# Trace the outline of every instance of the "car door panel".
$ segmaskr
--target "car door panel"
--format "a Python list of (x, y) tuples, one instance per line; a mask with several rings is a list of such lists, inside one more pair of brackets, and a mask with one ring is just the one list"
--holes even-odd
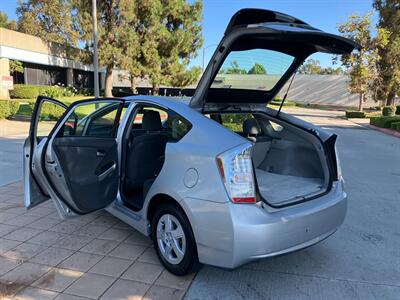
[(41, 158), (44, 152), (47, 136), (43, 136), (42, 133), (38, 133), (38, 126), (41, 121), (41, 111), (44, 105), (49, 104), (56, 106), (67, 111), (67, 106), (64, 104), (54, 99), (46, 97), (39, 96), (36, 101), (32, 114), (29, 135), (25, 141), (23, 150), (24, 172), (24, 201), (26, 209), (30, 209), (50, 199), (49, 192), (46, 186), (45, 177), (41, 169), (40, 164)]
[[(47, 143), (45, 154), (42, 158), (42, 167), (47, 178), (49, 194), (55, 200), (58, 211), (63, 218), (67, 218), (85, 214), (104, 208), (113, 202), (117, 197), (119, 183), (118, 160), (118, 149), (116, 139), (116, 134), (124, 100), (115, 99), (100, 99), (80, 101), (72, 105), (53, 131)], [(97, 126), (91, 127), (92, 123), (99, 122), (99, 117), (101, 122), (106, 121), (99, 132)], [(76, 113), (80, 108), (84, 115)]]
[(88, 213), (105, 207), (114, 200), (118, 189), (118, 163), (117, 144), (114, 138), (74, 137), (59, 137), (54, 139), (51, 150), (53, 153), (47, 156), (49, 160), (45, 162), (48, 175), (53, 184), (57, 185), (56, 181), (64, 179), (69, 195), (64, 197), (68, 202), (70, 206), (79, 213)]
[[(56, 100), (45, 97), (38, 97), (32, 119), (30, 135), (24, 146), (25, 172), (25, 204), (28, 209), (52, 198), (61, 217), (67, 218), (89, 213), (104, 208), (115, 200), (118, 190), (118, 153), (116, 135), (124, 100), (120, 99), (98, 99), (78, 101), (68, 107)], [(57, 122), (49, 115), (44, 114), (44, 123), (51, 117), (51, 130), (50, 134), (43, 135), (38, 131), (39, 115), (46, 101), (59, 106), (66, 110)], [(84, 109), (78, 114), (74, 113), (78, 107)]]

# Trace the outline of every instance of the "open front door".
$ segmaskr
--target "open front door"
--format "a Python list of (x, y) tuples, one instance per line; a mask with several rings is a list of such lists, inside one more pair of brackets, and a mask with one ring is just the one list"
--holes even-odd
[(123, 107), (125, 101), (118, 99), (97, 99), (75, 102), (68, 110), (52, 131), (45, 144), (40, 161), (41, 170), (44, 176), (45, 185), (49, 195), (54, 200), (60, 215), (65, 218), (89, 213), (104, 208), (116, 199), (119, 184), (118, 159), (116, 136)]
[(29, 209), (45, 201), (51, 199), (45, 185), (44, 177), (40, 165), (40, 157), (42, 156), (44, 147), (51, 131), (67, 109), (67, 106), (57, 100), (46, 97), (39, 96), (36, 102), (33, 110), (28, 138), (25, 140), (23, 153), (24, 157), (24, 196), (25, 206)]
[(49, 193), (56, 203), (59, 212), (62, 217), (68, 217), (85, 214), (104, 208), (115, 200), (118, 192), (119, 180), (117, 143), (116, 136), (123, 107), (125, 100), (115, 99), (96, 99), (77, 102), (73, 104), (51, 134), (42, 160), (45, 174), (49, 184)]

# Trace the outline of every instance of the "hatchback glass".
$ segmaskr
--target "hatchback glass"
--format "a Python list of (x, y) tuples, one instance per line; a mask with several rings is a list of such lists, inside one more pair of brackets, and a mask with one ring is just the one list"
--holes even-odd
[(294, 57), (281, 52), (264, 49), (250, 49), (252, 50), (236, 51), (230, 52), (224, 61), (220, 69), (211, 86), (211, 88), (230, 88), (235, 89), (258, 90), (270, 91), (276, 84), (290, 67), (294, 60)]

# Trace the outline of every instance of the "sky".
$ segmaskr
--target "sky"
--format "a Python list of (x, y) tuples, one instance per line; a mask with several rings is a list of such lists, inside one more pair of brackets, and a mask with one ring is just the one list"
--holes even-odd
[[(241, 8), (260, 8), (273, 10), (292, 15), (310, 24), (315, 27), (331, 33), (337, 33), (337, 27), (338, 23), (345, 22), (350, 15), (355, 13), (364, 15), (372, 10), (372, 0), (203, 0), (204, 5), (203, 18), (203, 30), (205, 53), (205, 63), (207, 64), (221, 38), (232, 15)], [(0, 10), (6, 12), (10, 19), (16, 19), (15, 11), (18, 1), (14, 0), (0, 0)], [(322, 66), (331, 66), (331, 56), (326, 54), (315, 54), (313, 57), (320, 60)], [(200, 48), (197, 58), (192, 61), (191, 65), (196, 65), (201, 66), (203, 52)], [(375, 23), (377, 18), (375, 13), (373, 17)]]

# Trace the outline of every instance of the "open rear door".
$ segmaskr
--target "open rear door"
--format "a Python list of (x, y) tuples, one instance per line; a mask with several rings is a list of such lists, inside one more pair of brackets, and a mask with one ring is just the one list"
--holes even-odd
[(46, 142), (51, 131), (67, 109), (66, 105), (54, 99), (46, 97), (39, 96), (36, 102), (33, 110), (28, 138), (25, 140), (23, 153), (24, 157), (24, 196), (25, 206), (29, 209), (45, 201), (50, 199), (50, 197), (44, 183), (40, 165), (40, 158), (43, 153), (43, 146)]
[(69, 107), (67, 111), (56, 125), (48, 137), (41, 152), (40, 163), (40, 174), (46, 190), (55, 203), (60, 215), (65, 218), (89, 213), (106, 207), (115, 200), (118, 192), (119, 175), (118, 168), (118, 156), (116, 136), (124, 103), (122, 99), (104, 99), (78, 101)]

